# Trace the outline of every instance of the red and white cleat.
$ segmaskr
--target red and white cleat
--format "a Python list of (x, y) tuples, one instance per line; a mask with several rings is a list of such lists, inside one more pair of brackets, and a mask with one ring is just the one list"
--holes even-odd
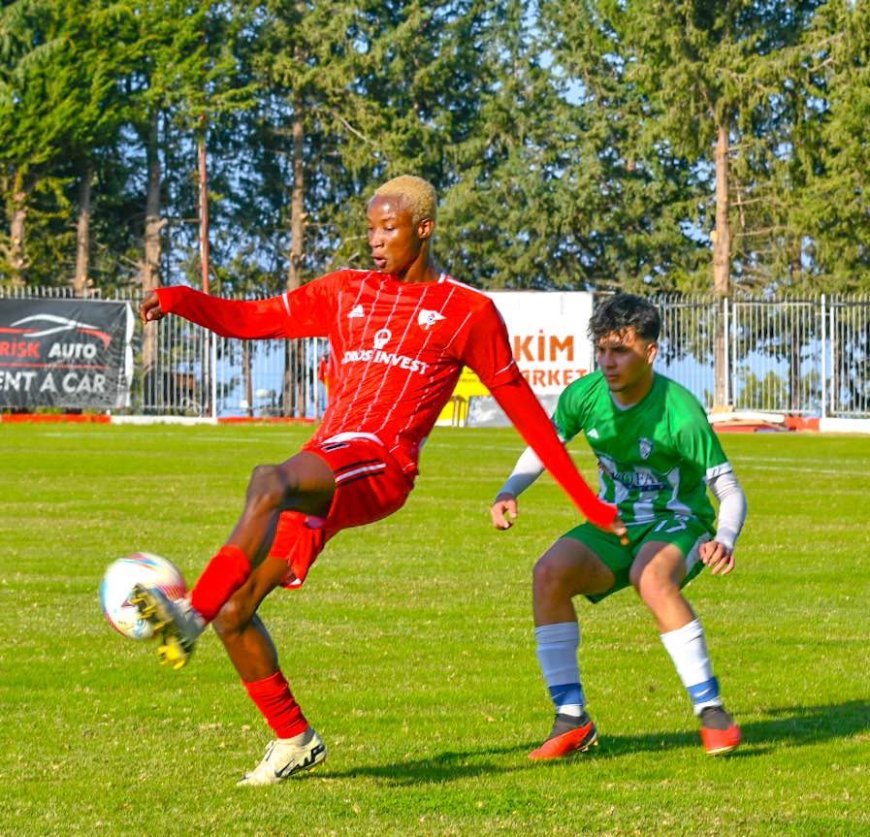
[(533, 760), (546, 760), (566, 757), (576, 753), (585, 752), (598, 743), (598, 732), (594, 723), (584, 711), (579, 717), (557, 714), (550, 736), (540, 747), (529, 754), (529, 758)]
[(731, 752), (741, 744), (741, 733), (740, 729), (723, 707), (708, 707), (701, 711), (700, 717), (701, 721), (700, 736), (706, 753), (710, 755), (723, 755)]

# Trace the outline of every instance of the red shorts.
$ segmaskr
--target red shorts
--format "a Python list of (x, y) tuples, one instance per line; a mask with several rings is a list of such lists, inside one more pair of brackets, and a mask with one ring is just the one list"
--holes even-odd
[(317, 444), (303, 446), (304, 450), (318, 455), (329, 465), (335, 477), (336, 487), (328, 514), (325, 518), (294, 511), (282, 511), (269, 555), (288, 562), (288, 572), (284, 587), (296, 588), (302, 585), (310, 569), (327, 542), (341, 530), (370, 523), (388, 516), (404, 506), (414, 482), (380, 443), (372, 438), (342, 434)]

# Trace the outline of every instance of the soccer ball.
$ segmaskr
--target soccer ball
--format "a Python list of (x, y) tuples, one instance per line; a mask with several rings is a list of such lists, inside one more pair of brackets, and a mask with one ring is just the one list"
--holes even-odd
[(110, 626), (126, 637), (137, 640), (145, 640), (153, 637), (153, 627), (150, 622), (141, 618), (137, 607), (129, 602), (134, 585), (139, 584), (149, 588), (158, 588), (170, 599), (182, 598), (187, 591), (184, 579), (179, 569), (170, 561), (160, 556), (144, 552), (139, 552), (116, 560), (108, 566), (101, 582), (99, 592), (101, 609)]

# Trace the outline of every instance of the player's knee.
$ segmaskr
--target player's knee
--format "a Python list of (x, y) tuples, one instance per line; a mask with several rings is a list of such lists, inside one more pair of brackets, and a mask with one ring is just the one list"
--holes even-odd
[(653, 606), (658, 602), (678, 591), (679, 587), (668, 574), (648, 565), (639, 567), (633, 565), (629, 575), (630, 581), (640, 598), (649, 606)]
[(547, 597), (559, 593), (566, 585), (566, 574), (564, 565), (547, 555), (538, 560), (533, 569), (533, 587), (535, 594)]
[(279, 467), (271, 465), (261, 465), (254, 468), (248, 487), (247, 496), (249, 505), (268, 511), (280, 508), (287, 493), (288, 489), (286, 477)]
[(233, 597), (223, 605), (213, 623), (214, 630), (222, 640), (230, 639), (240, 633), (251, 622), (251, 616), (243, 605), (237, 598)]

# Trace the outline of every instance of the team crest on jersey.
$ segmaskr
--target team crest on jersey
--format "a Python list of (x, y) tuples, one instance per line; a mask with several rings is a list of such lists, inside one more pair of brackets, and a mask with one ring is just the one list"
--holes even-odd
[(390, 340), (392, 335), (390, 329), (382, 328), (375, 333), (373, 341), (375, 349), (382, 350)]
[(653, 442), (646, 438), (639, 438), (639, 452), (642, 460), (647, 460), (653, 451)]
[(446, 319), (443, 315), (436, 311), (428, 309), (422, 309), (419, 314), (417, 321), (419, 326), (426, 330), (434, 326), (436, 322)]
[(357, 304), (347, 315), (348, 319), (353, 318), (361, 318), (365, 316), (363, 307), (361, 304)]

